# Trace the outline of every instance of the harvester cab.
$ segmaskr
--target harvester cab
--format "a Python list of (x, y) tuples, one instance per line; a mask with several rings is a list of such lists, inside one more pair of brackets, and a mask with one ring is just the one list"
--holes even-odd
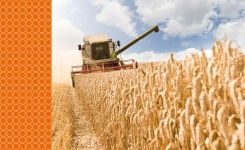
[[(99, 34), (101, 35), (84, 36), (83, 40), (84, 44), (81, 46), (82, 45), (78, 45), (78, 50), (81, 50), (82, 54), (82, 63), (85, 64), (92, 64), (101, 62), (105, 62), (119, 59), (113, 55), (117, 49), (119, 45), (117, 44), (121, 42), (120, 41), (114, 42), (110, 39), (107, 38), (106, 34)], [(112, 56), (114, 56), (114, 59), (113, 58)]]
[[(82, 65), (76, 66), (72, 66), (72, 68), (71, 74), (73, 78), (75, 76), (73, 75), (95, 72), (100, 71), (100, 72), (124, 69), (130, 68), (130, 69), (134, 67), (137, 68), (138, 66), (137, 62), (134, 59), (124, 60), (119, 59), (117, 56), (118, 55), (134, 44), (148, 35), (153, 31), (158, 32), (159, 30), (158, 26), (155, 26), (150, 29), (126, 45), (124, 47), (120, 48), (120, 41), (113, 42), (112, 39), (108, 39), (106, 35), (106, 34), (84, 36), (83, 41), (83, 45), (78, 45), (78, 50), (80, 50), (82, 55)], [(74, 78), (71, 79), (74, 80)]]

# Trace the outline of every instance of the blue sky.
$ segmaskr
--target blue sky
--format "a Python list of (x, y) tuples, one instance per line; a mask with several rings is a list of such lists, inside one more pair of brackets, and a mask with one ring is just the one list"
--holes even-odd
[(71, 65), (81, 65), (81, 55), (76, 46), (83, 43), (83, 36), (97, 34), (105, 34), (114, 41), (120, 40), (123, 46), (153, 26), (158, 24), (160, 31), (157, 33), (152, 33), (122, 53), (122, 58), (125, 59), (133, 58), (139, 62), (146, 61), (164, 61), (168, 59), (170, 53), (174, 53), (177, 59), (182, 59), (191, 52), (198, 52), (202, 46), (207, 55), (211, 55), (210, 50), (214, 44), (214, 39), (221, 39), (225, 32), (228, 40), (235, 40), (244, 50), (245, 42), (244, 36), (245, 34), (245, 0), (207, 0), (203, 1), (191, 0), (184, 0), (180, 1), (174, 0), (135, 0), (131, 1), (127, 0), (53, 0), (52, 6), (53, 40), (53, 70), (60, 68), (67, 68)]

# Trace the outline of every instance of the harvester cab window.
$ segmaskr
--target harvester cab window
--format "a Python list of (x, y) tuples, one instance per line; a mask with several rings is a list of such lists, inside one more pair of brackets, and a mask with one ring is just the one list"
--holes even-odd
[(108, 59), (110, 56), (109, 47), (108, 43), (102, 43), (98, 44), (92, 44), (92, 59), (95, 60)]

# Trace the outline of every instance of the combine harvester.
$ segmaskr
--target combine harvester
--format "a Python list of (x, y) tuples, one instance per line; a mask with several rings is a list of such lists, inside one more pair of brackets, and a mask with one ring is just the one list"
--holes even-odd
[(125, 69), (130, 68), (131, 69), (134, 67), (138, 68), (138, 63), (133, 59), (125, 60), (119, 59), (117, 56), (134, 44), (148, 35), (153, 31), (158, 32), (159, 30), (158, 26), (155, 26), (150, 29), (120, 49), (120, 41), (114, 42), (113, 43), (112, 39), (107, 39), (107, 38), (106, 34), (94, 35), (88, 36), (84, 36), (83, 40), (84, 44), (82, 46), (78, 44), (78, 50), (81, 50), (82, 58), (82, 65), (74, 66), (71, 67), (71, 75), (73, 86), (74, 88), (74, 76), (77, 75), (90, 73), (95, 72), (100, 72), (116, 70)]

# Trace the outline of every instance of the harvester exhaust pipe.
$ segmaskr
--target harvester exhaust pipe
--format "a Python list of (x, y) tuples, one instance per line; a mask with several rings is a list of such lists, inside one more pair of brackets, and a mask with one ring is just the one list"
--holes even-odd
[(148, 35), (152, 32), (154, 31), (157, 32), (159, 31), (159, 29), (157, 25), (153, 27), (141, 35), (137, 38), (132, 41), (123, 47), (119, 50), (115, 52), (117, 55), (121, 53), (134, 44)]

